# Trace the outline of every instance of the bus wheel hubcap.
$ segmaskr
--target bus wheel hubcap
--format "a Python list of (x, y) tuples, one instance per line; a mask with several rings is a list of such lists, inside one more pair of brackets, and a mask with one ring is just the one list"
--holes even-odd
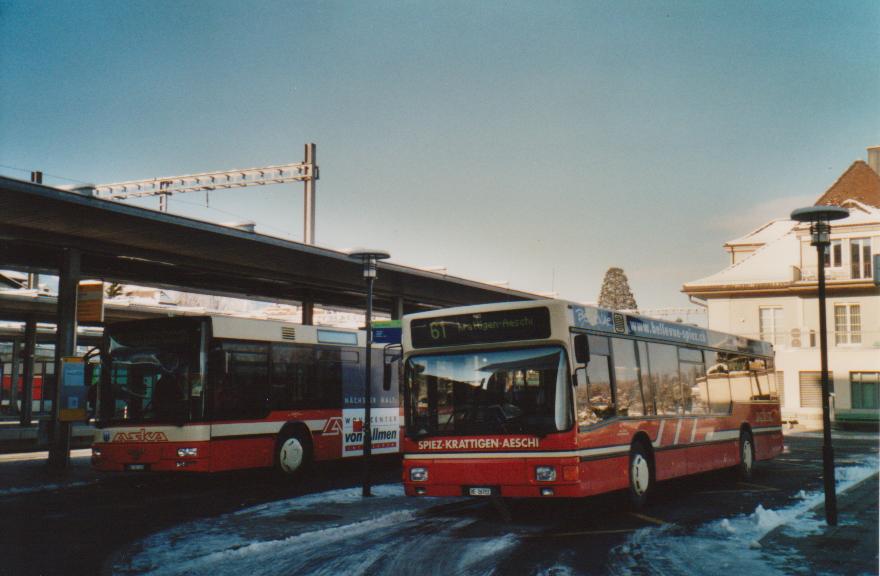
[(279, 461), (282, 469), (286, 472), (291, 473), (296, 471), (302, 463), (304, 450), (300, 441), (296, 438), (288, 438), (283, 442), (280, 453)]
[(632, 486), (635, 493), (639, 495), (643, 494), (648, 490), (650, 479), (650, 474), (648, 462), (641, 454), (636, 454), (633, 458), (631, 466), (631, 470)]

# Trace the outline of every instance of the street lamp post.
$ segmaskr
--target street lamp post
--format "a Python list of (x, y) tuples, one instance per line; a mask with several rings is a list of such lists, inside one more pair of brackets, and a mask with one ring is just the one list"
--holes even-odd
[(830, 422), (826, 313), (826, 288), (824, 264), (824, 256), (830, 244), (830, 221), (845, 218), (849, 215), (848, 210), (835, 206), (812, 206), (795, 210), (791, 214), (791, 220), (810, 223), (811, 245), (816, 246), (817, 252), (819, 319), (823, 423), (823, 475), (825, 499), (825, 512), (827, 524), (831, 526), (837, 526), (837, 506), (835, 486), (835, 471)]
[(372, 438), (371, 419), (371, 407), (372, 399), (371, 386), (372, 372), (371, 368), (372, 346), (372, 315), (373, 283), (377, 275), (377, 262), (390, 256), (387, 252), (379, 250), (355, 249), (348, 253), (350, 257), (360, 261), (363, 266), (363, 276), (366, 281), (367, 292), (366, 311), (365, 317), (366, 321), (366, 359), (364, 395), (363, 455), (362, 497), (371, 497), (370, 463)]

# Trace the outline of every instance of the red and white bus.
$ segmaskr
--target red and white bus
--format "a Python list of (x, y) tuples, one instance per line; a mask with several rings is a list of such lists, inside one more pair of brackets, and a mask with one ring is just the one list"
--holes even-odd
[(771, 459), (783, 450), (782, 426), (770, 344), (708, 330), (556, 300), (460, 307), (405, 316), (403, 324), (405, 438), (403, 442), (405, 491), (412, 496), (581, 497), (625, 488), (636, 506), (642, 505), (656, 481), (736, 465), (748, 476), (756, 460)]
[[(105, 471), (169, 471), (206, 472), (275, 466), (283, 473), (294, 475), (310, 462), (363, 455), (365, 334), (359, 331), (292, 324), (274, 321), (215, 316), (211, 317), (176, 317), (108, 325), (104, 339), (100, 388), (97, 395), (97, 426), (92, 459), (93, 468)], [(380, 346), (373, 349), (372, 453), (399, 453), (400, 415), (396, 369), (388, 369)]]

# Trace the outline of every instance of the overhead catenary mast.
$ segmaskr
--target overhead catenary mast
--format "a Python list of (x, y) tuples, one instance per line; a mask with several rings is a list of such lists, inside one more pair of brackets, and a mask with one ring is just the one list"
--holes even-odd
[(305, 145), (304, 162), (255, 168), (227, 170), (168, 177), (163, 177), (98, 185), (95, 189), (95, 195), (100, 198), (119, 200), (155, 196), (159, 196), (159, 210), (166, 212), (169, 195), (192, 192), (217, 190), (297, 182), (304, 182), (304, 208), (303, 243), (314, 244), (315, 238), (315, 198), (316, 182), (319, 177), (319, 168), (316, 162), (316, 144), (310, 143)]

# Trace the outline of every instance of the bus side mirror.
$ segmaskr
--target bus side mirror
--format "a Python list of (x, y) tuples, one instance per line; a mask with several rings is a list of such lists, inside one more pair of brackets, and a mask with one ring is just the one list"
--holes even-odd
[(401, 346), (398, 344), (388, 344), (383, 350), (383, 363), (384, 367), (383, 376), (383, 391), (391, 391), (393, 371), (396, 368), (396, 363), (401, 357)]
[(383, 380), (383, 390), (387, 391), (391, 390), (392, 376), (392, 365), (388, 363), (384, 363)]
[(588, 339), (586, 334), (577, 334), (574, 338), (574, 347), (575, 359), (578, 364), (587, 364), (590, 360), (590, 353)]

